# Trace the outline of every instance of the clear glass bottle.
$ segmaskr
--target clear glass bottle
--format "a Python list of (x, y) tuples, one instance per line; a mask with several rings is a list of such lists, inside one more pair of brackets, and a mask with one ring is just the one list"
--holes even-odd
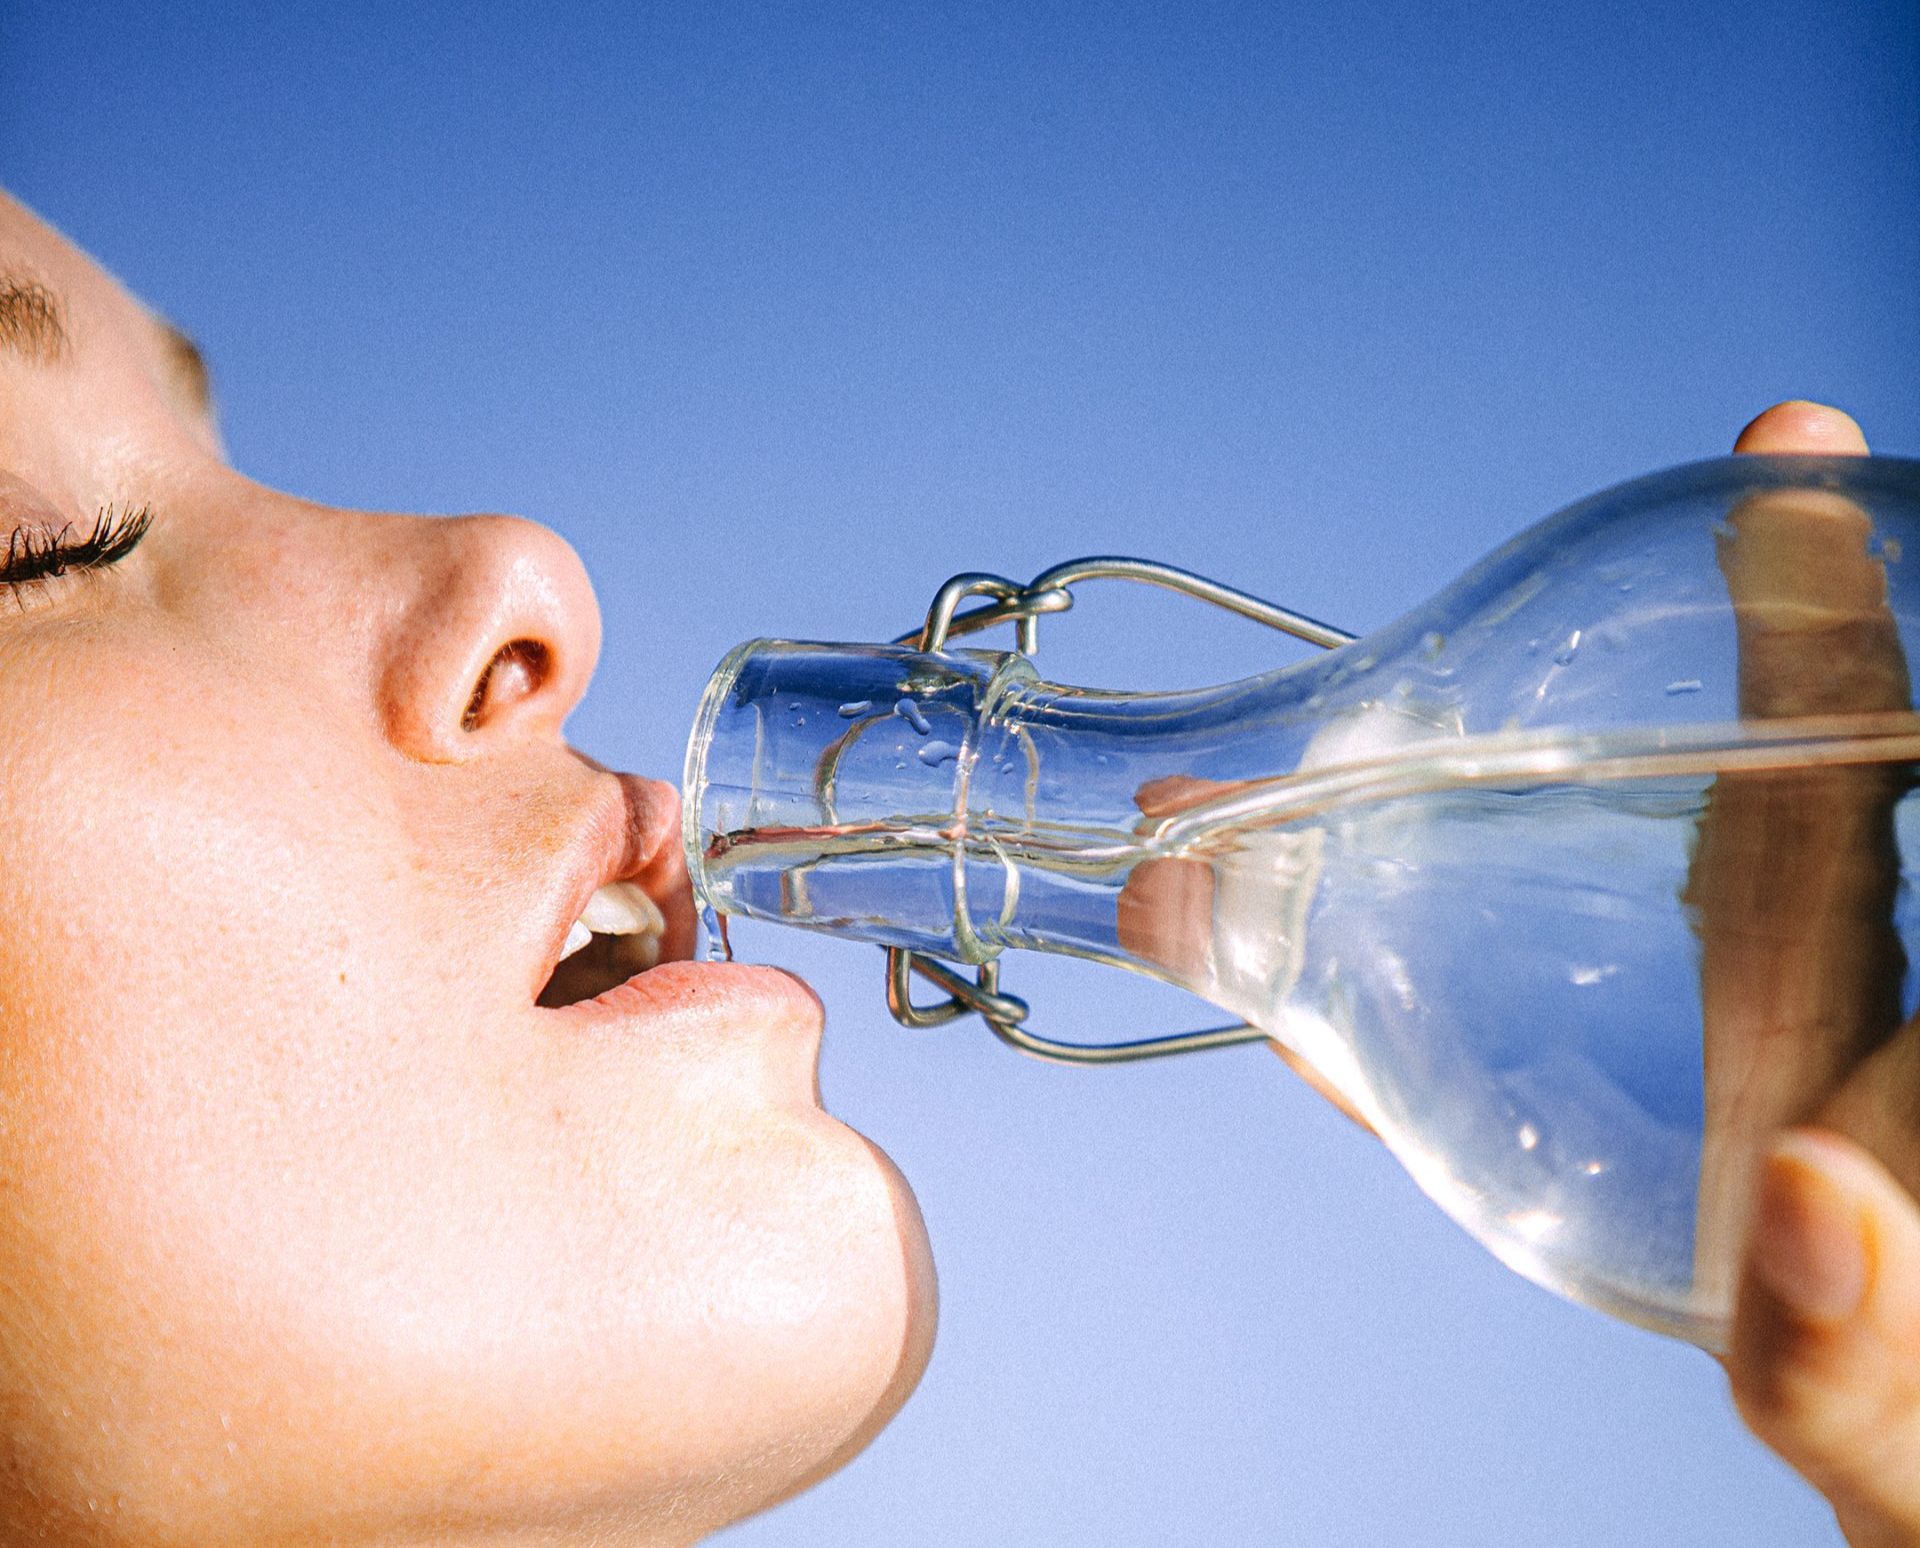
[(1298, 665), (1201, 691), (1135, 694), (1049, 684), (1025, 653), (754, 640), (727, 656), (706, 691), (686, 763), (686, 836), (698, 897), (711, 908), (978, 965), (1012, 948), (1069, 953), (1166, 978), (1244, 1018), (1307, 1062), (1377, 1131), (1428, 1193), (1509, 1265), (1550, 1288), (1629, 1320), (1715, 1348), (1724, 1329), (1757, 1146), (1782, 1124), (1871, 1107), (1874, 1081), (1896, 1079), (1916, 1000), (1906, 965), (1920, 942), (1902, 856), (1920, 852), (1911, 773), (1920, 753), (1906, 665), (1920, 630), (1920, 463), (1898, 459), (1739, 457), (1681, 467), (1607, 491), (1532, 528), (1393, 626)]

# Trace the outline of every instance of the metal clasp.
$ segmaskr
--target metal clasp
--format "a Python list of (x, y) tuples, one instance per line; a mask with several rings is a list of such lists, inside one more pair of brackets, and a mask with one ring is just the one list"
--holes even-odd
[[(943, 651), (948, 642), (1003, 622), (1014, 623), (1018, 652), (1029, 657), (1037, 653), (1039, 617), (1072, 608), (1072, 586), (1091, 579), (1117, 579), (1160, 587), (1221, 608), (1326, 649), (1350, 643), (1356, 636), (1242, 591), (1176, 567), (1138, 558), (1096, 556), (1065, 561), (1023, 584), (986, 572), (965, 572), (950, 577), (937, 591), (922, 627), (894, 642), (930, 653)], [(1122, 1063), (1262, 1040), (1268, 1034), (1245, 1023), (1112, 1044), (1088, 1045), (1051, 1040), (1027, 1029), (1028, 1003), (999, 989), (999, 960), (985, 962), (971, 981), (940, 960), (905, 948), (887, 947), (887, 1004), (897, 1022), (912, 1029), (940, 1025), (966, 1014), (978, 1014), (1003, 1042), (1023, 1053), (1052, 1062), (1080, 1065)], [(916, 1005), (911, 998), (911, 979), (916, 973), (948, 996), (933, 1005)], [(962, 613), (961, 604), (974, 596), (991, 599)]]

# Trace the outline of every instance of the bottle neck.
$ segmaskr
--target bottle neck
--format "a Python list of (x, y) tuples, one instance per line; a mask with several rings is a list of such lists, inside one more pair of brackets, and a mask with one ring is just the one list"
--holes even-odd
[(697, 900), (717, 911), (973, 961), (992, 954), (968, 948), (967, 793), (989, 707), (1020, 660), (974, 652), (926, 656), (889, 646), (836, 646), (761, 640), (741, 645), (723, 661), (706, 689), (688, 752), (683, 798), (686, 847)]
[(1158, 837), (1171, 818), (1237, 784), (1293, 771), (1316, 724), (1318, 662), (1221, 687), (1173, 694), (1126, 694), (1063, 687), (1038, 680), (1025, 657), (978, 652), (925, 655), (894, 646), (829, 646), (757, 640), (732, 652), (709, 685), (689, 751), (685, 790), (687, 847), (698, 898), (717, 910), (978, 964), (1011, 947), (1072, 953), (1165, 977), (1245, 1012), (1237, 981), (1256, 977), (1270, 993), (1272, 943), (1236, 942), (1214, 922), (1228, 911), (1276, 919), (1274, 889), (1297, 901), (1311, 888), (1311, 836), (1271, 835), (1259, 846), (1170, 851)]

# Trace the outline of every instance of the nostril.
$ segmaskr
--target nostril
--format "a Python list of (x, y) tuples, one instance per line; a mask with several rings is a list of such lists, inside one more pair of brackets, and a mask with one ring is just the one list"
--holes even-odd
[(549, 649), (538, 641), (519, 638), (502, 647), (489, 662), (477, 681), (461, 719), (462, 731), (474, 732), (494, 714), (537, 693), (549, 675), (551, 663)]

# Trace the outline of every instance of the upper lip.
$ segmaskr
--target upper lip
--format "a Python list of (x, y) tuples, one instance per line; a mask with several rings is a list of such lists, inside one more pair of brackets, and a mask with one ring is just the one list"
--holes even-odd
[(533, 989), (536, 994), (553, 974), (569, 930), (597, 889), (614, 882), (630, 882), (640, 886), (660, 909), (665, 922), (659, 961), (685, 960), (692, 955), (696, 931), (695, 909), (680, 840), (679, 796), (671, 784), (630, 774), (607, 774), (596, 781), (599, 796), (556, 873), (561, 878), (545, 938), (544, 957)]

